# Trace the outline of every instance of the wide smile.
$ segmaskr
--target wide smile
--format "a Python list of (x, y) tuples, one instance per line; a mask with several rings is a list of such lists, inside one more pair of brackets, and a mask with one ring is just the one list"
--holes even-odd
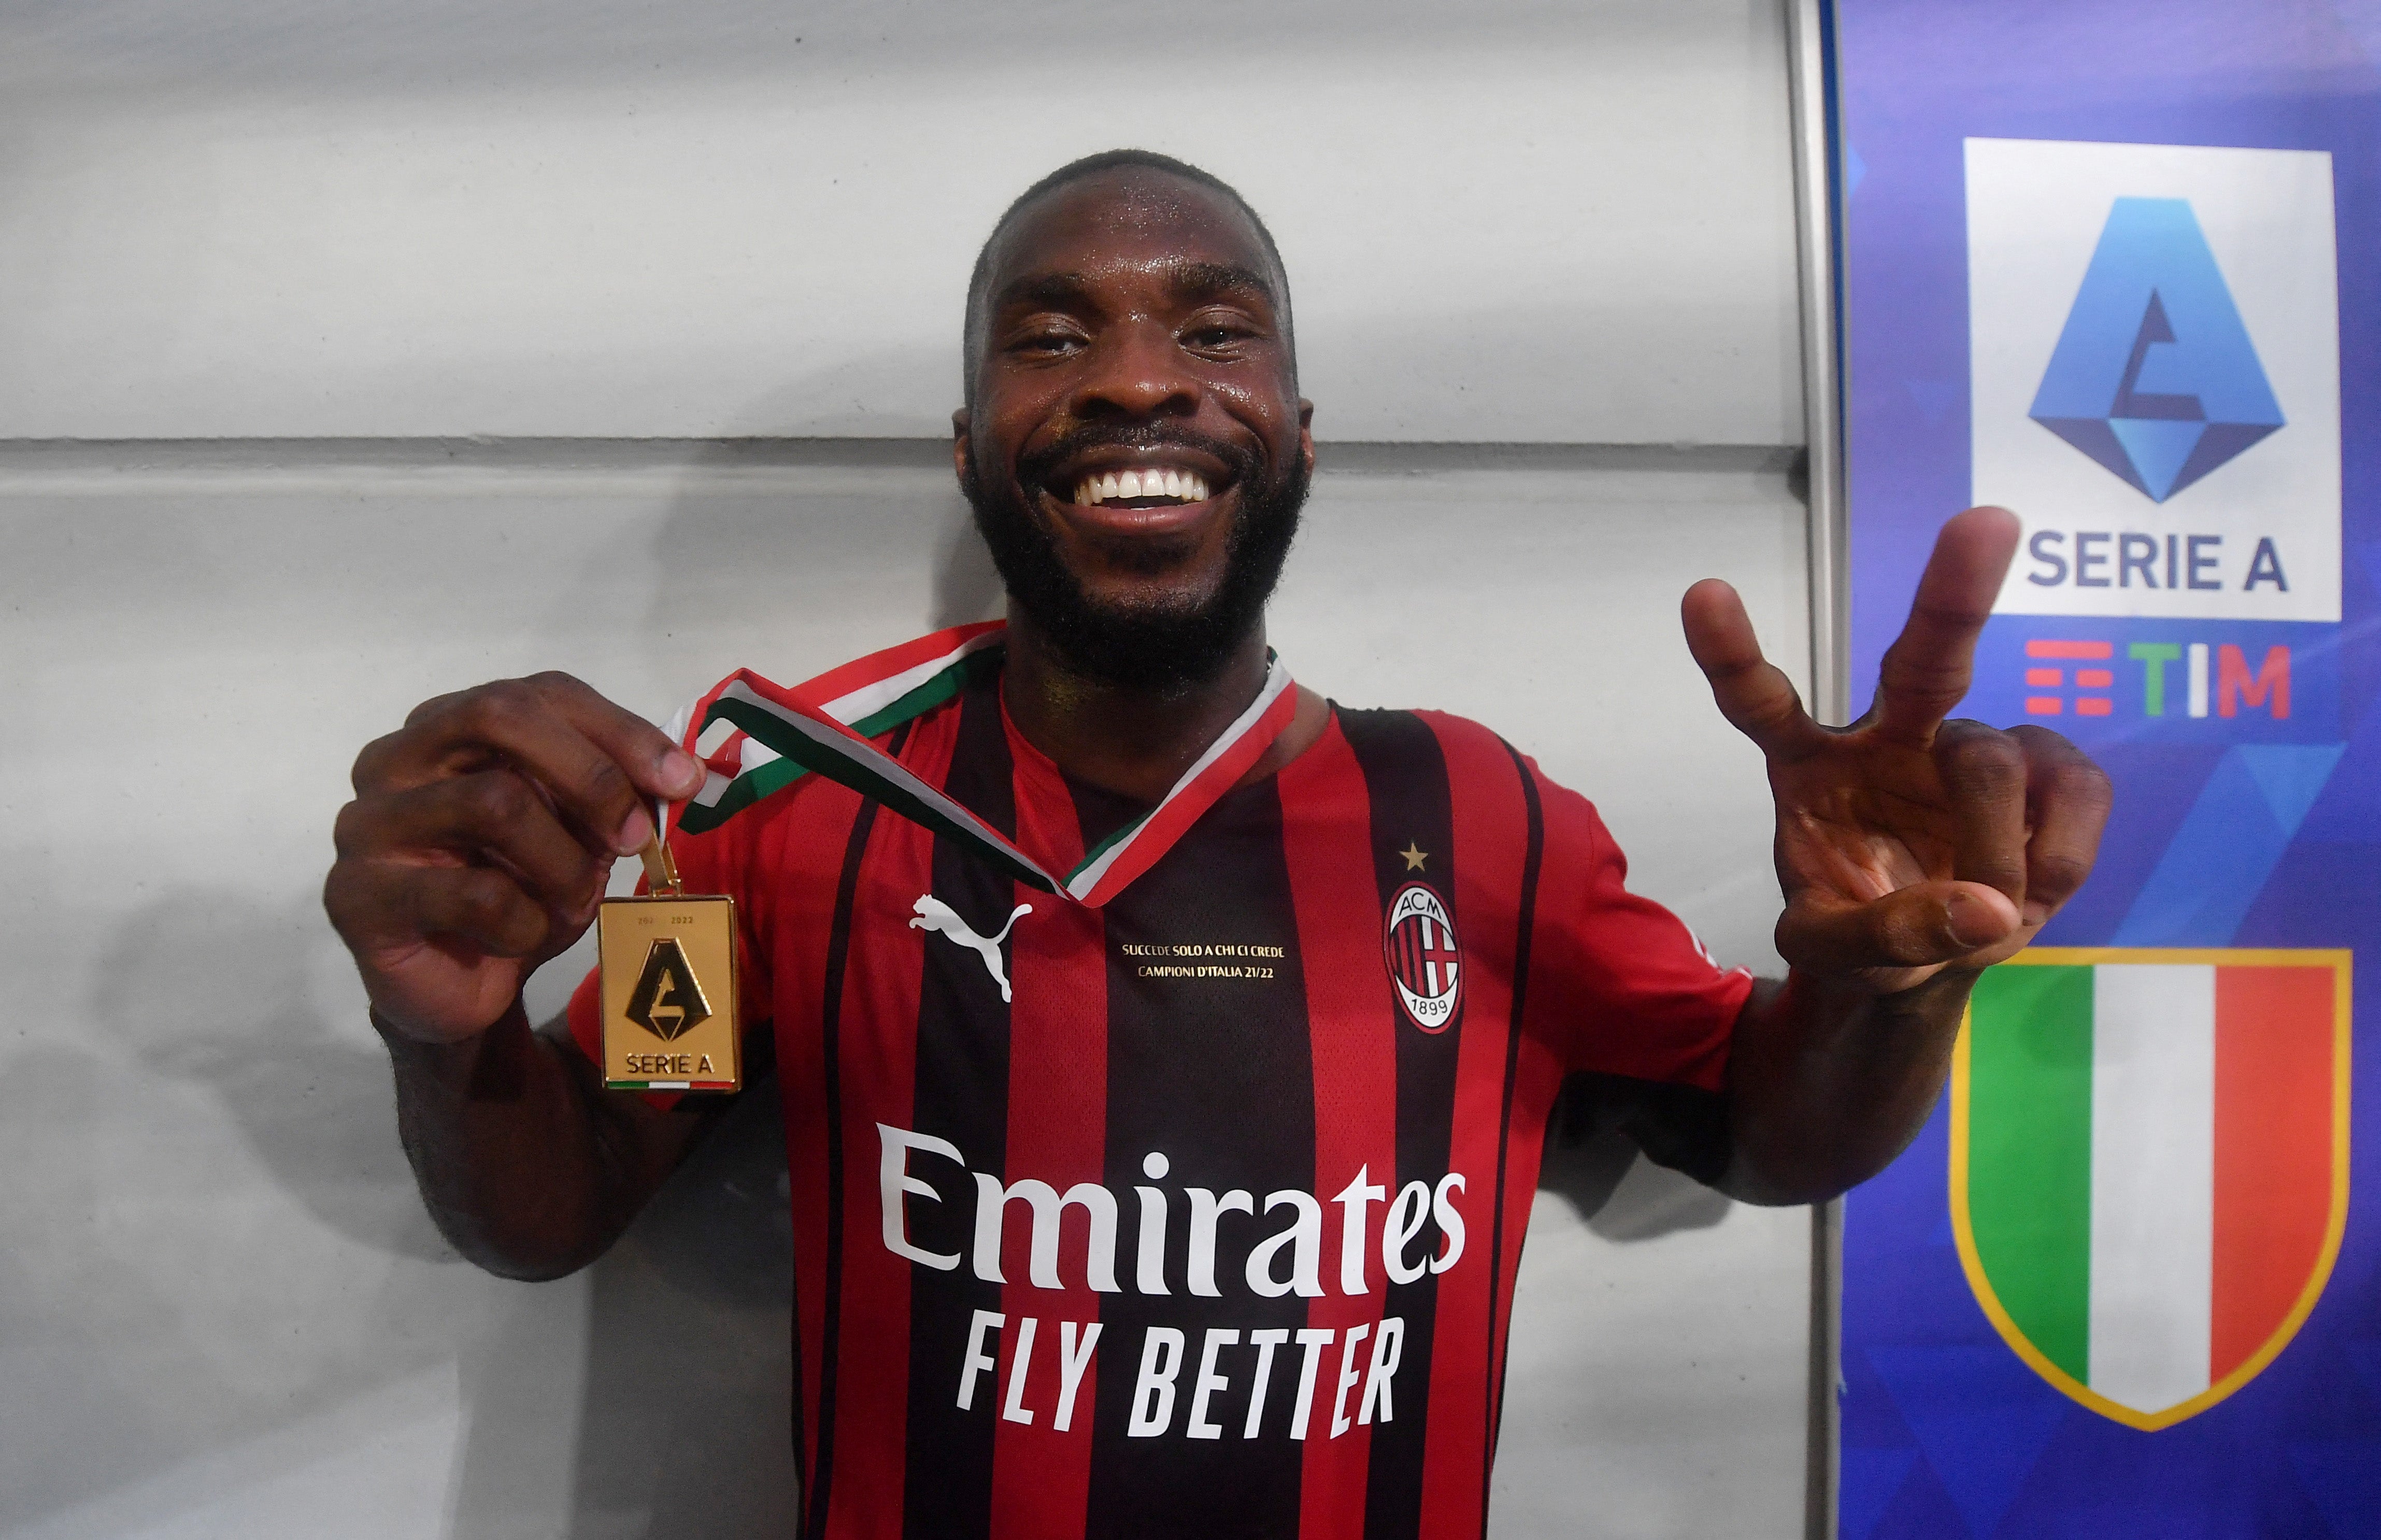
[(1170, 507), (1207, 501), (1210, 495), (1208, 483), (1197, 471), (1176, 466), (1151, 466), (1146, 468), (1090, 473), (1078, 480), (1071, 501), (1079, 507), (1115, 506), (1132, 508)]
[(1108, 536), (1150, 537), (1187, 534), (1201, 528), (1228, 505), (1236, 479), (1227, 467), (1176, 451), (1172, 456), (1161, 450), (1112, 458), (1095, 456), (1058, 468), (1042, 487), (1057, 517), (1089, 533)]

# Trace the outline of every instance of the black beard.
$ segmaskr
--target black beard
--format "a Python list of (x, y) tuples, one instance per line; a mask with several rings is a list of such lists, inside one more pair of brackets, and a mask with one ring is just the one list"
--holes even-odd
[[(1310, 479), (1301, 456), (1276, 467), (1235, 446), (1166, 429), (1098, 427), (1080, 432), (1020, 462), (1016, 475), (988, 488), (971, 468), (960, 484), (1012, 602), (1047, 635), (1072, 671), (1094, 682), (1129, 690), (1172, 693), (1215, 679), (1258, 626), (1297, 532)], [(1060, 556), (1054, 539), (1025, 502), (1063, 460), (1094, 446), (1196, 449), (1231, 465), (1240, 502), (1227, 540), (1226, 573), (1215, 594), (1196, 607), (1105, 605), (1092, 596)]]

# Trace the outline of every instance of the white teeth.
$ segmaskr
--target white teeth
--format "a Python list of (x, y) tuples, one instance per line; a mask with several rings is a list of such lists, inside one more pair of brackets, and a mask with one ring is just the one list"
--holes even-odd
[(1113, 499), (1135, 499), (1162, 496), (1187, 503), (1206, 501), (1210, 495), (1208, 484), (1199, 476), (1176, 468), (1152, 469), (1145, 471), (1129, 471), (1085, 477), (1076, 488), (1072, 498), (1077, 506), (1095, 506)]

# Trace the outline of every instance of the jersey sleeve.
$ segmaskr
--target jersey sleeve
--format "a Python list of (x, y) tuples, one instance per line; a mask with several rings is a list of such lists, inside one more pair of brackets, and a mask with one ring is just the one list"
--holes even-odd
[(1535, 937), (1545, 958), (1532, 967), (1532, 1018), (1544, 1025), (1568, 1069), (1716, 1093), (1723, 1087), (1733, 1026), (1753, 986), (1747, 970), (1720, 968), (1685, 923), (1661, 905), (1627, 888), (1627, 861), (1589, 801), (1546, 780), (1532, 762), (1544, 810), (1545, 852)]

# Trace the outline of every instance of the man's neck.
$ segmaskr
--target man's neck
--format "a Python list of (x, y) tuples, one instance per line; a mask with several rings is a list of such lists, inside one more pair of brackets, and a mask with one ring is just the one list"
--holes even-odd
[[(1068, 775), (1090, 785), (1145, 803), (1155, 803), (1255, 700), (1268, 670), (1263, 629), (1254, 629), (1211, 679), (1164, 691), (1135, 689), (1092, 680), (1076, 671), (1042, 629), (1012, 606), (1007, 631), (1004, 691), (1008, 714), (1024, 738)], [(1276, 771), (1320, 735), (1328, 709), (1319, 697), (1300, 689), (1298, 714), (1291, 726), (1243, 779), (1243, 784)]]

